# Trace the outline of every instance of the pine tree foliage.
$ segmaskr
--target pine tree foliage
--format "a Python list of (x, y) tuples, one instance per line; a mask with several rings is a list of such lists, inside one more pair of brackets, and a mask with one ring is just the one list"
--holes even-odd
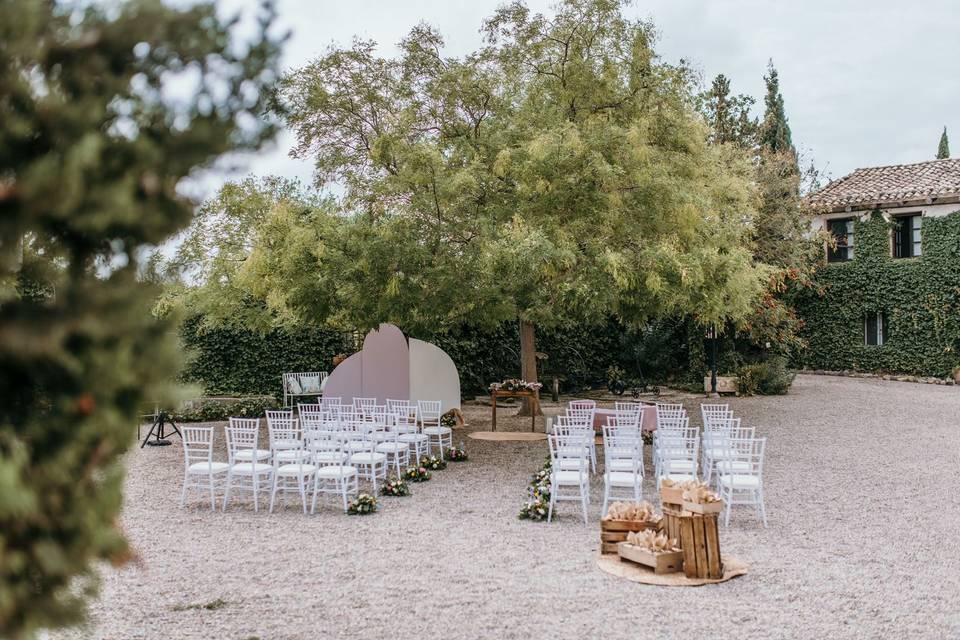
[(710, 129), (710, 141), (714, 144), (733, 144), (752, 152), (758, 144), (759, 123), (750, 113), (756, 100), (751, 96), (743, 94), (731, 95), (730, 88), (730, 80), (723, 74), (719, 74), (713, 81), (710, 89), (700, 95), (698, 105)]
[(149, 314), (156, 290), (136, 278), (142, 256), (188, 224), (193, 205), (177, 192), (182, 180), (226, 152), (257, 149), (275, 130), (261, 117), (267, 90), (275, 80), (279, 43), (266, 35), (272, 12), (266, 11), (253, 38), (239, 43), (209, 3), (176, 10), (153, 0), (109, 4), (106, 8), (90, 3), (0, 2), (0, 255), (0, 586), (0, 637), (29, 637), (36, 629), (75, 623), (83, 617), (85, 599), (97, 588), (92, 562), (122, 563), (132, 555), (118, 525), (123, 473), (119, 459), (135, 437), (134, 420), (142, 401), (170, 397), (169, 382), (180, 363), (170, 327)]
[(936, 158), (939, 159), (946, 159), (950, 157), (949, 142), (946, 126), (944, 128), (940, 138)]

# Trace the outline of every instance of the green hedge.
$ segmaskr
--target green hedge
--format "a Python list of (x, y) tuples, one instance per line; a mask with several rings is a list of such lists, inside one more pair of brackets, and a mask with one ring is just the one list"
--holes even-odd
[[(815, 279), (823, 291), (813, 289), (798, 293), (796, 301), (798, 312), (805, 322), (804, 336), (810, 345), (797, 359), (797, 365), (815, 369), (867, 371), (932, 376), (948, 376), (960, 361), (960, 216), (960, 210), (948, 216), (923, 218), (922, 231), (923, 257), (897, 260), (890, 256), (890, 225), (876, 211), (868, 220), (855, 222), (856, 253), (854, 261), (825, 265)], [(864, 314), (884, 312), (889, 323), (883, 346), (865, 346), (863, 332)]]
[(352, 352), (351, 342), (347, 334), (321, 329), (294, 331), (276, 329), (265, 334), (228, 327), (210, 329), (203, 326), (201, 317), (193, 317), (185, 322), (181, 329), (182, 342), (190, 352), (189, 362), (182, 375), (184, 381), (199, 384), (207, 395), (267, 394), (277, 396), (282, 395), (281, 373), (295, 371), (327, 371), (331, 369), (333, 355)]
[[(345, 335), (331, 330), (318, 329), (297, 331), (276, 330), (265, 334), (231, 328), (204, 328), (200, 318), (195, 317), (185, 323), (181, 331), (184, 344), (193, 353), (189, 365), (183, 375), (185, 381), (199, 384), (207, 394), (281, 394), (280, 375), (285, 371), (330, 370), (332, 356), (340, 352), (352, 353), (352, 345)], [(624, 369), (631, 378), (642, 374), (650, 381), (662, 382), (680, 370), (686, 370), (687, 357), (686, 328), (684, 322), (669, 320), (655, 323), (643, 330), (628, 329), (613, 320), (598, 326), (576, 326), (537, 331), (537, 349), (549, 356), (542, 369), (543, 377), (559, 375), (564, 393), (606, 383), (606, 369), (614, 364)], [(516, 323), (505, 323), (491, 332), (464, 327), (438, 334), (414, 336), (432, 342), (447, 352), (458, 367), (464, 396), (485, 392), (490, 382), (519, 376), (519, 335)]]

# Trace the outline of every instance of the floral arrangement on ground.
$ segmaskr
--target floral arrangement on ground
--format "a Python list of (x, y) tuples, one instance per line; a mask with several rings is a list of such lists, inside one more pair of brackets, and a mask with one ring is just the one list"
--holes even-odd
[(381, 495), (398, 497), (409, 496), (411, 493), (410, 488), (406, 481), (400, 477), (396, 479), (387, 481), (381, 488), (380, 491)]
[(457, 426), (457, 409), (451, 409), (442, 415), (440, 419), (440, 425), (446, 427), (452, 428)]
[(522, 506), (518, 518), (539, 521), (546, 520), (549, 512), (550, 492), (551, 487), (550, 480), (552, 464), (549, 457), (543, 464), (532, 476), (528, 488), (528, 501)]
[(431, 474), (424, 466), (414, 467), (408, 467), (403, 474), (403, 479), (412, 482), (425, 482), (431, 480)]
[(524, 380), (512, 379), (508, 379), (501, 382), (492, 383), (489, 387), (491, 391), (503, 390), (504, 391), (536, 391), (542, 388), (542, 384), (538, 382), (529, 382)]
[(448, 449), (445, 454), (445, 459), (451, 462), (460, 462), (467, 461), (469, 458), (467, 453), (463, 447), (463, 443), (461, 443), (459, 447), (452, 447)]
[(420, 466), (430, 471), (438, 471), (446, 468), (446, 461), (436, 456), (430, 456), (420, 458)]
[(365, 493), (361, 493), (354, 500), (349, 503), (347, 511), (349, 515), (369, 515), (377, 512), (377, 499), (372, 495)]

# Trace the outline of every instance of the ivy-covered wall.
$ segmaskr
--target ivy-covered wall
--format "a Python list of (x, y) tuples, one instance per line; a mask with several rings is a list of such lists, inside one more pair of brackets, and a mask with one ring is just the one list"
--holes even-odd
[[(922, 224), (922, 258), (895, 259), (891, 257), (891, 225), (877, 212), (855, 223), (856, 253), (853, 261), (825, 265), (818, 273), (816, 279), (823, 292), (812, 289), (799, 293), (796, 301), (798, 312), (805, 322), (804, 335), (810, 346), (798, 355), (798, 365), (816, 369), (869, 371), (947, 377), (960, 362), (960, 211), (944, 217), (924, 217)], [(883, 346), (864, 345), (864, 314), (884, 311), (889, 322)]]

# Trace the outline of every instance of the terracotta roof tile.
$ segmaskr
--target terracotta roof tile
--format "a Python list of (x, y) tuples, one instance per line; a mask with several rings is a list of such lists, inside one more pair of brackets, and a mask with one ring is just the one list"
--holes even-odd
[(808, 196), (807, 203), (812, 209), (831, 209), (849, 206), (859, 208), (881, 204), (930, 198), (939, 198), (960, 195), (960, 158), (928, 161), (919, 163), (863, 168), (830, 183), (819, 191)]

